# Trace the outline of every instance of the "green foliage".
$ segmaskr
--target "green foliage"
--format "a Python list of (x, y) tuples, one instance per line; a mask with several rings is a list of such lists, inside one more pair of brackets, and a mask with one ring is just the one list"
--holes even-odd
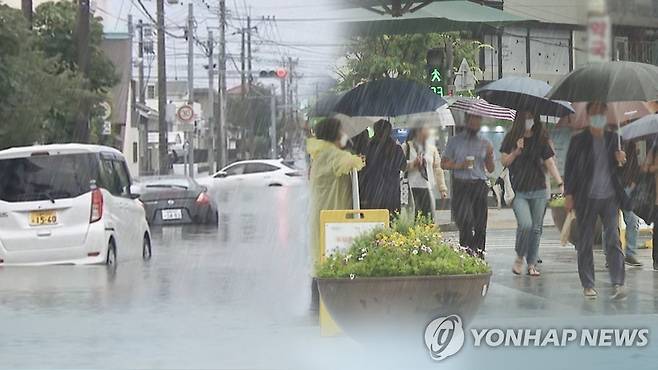
[[(77, 63), (77, 50), (75, 42), (74, 31), (76, 27), (77, 4), (70, 1), (61, 1), (57, 2), (45, 2), (36, 7), (34, 17), (34, 30), (38, 36), (37, 41), (39, 48), (49, 57), (58, 58), (61, 62), (60, 66), (67, 68), (72, 71), (78, 70)], [(100, 46), (102, 41), (103, 33), (103, 27), (100, 18), (92, 17), (90, 21), (90, 67), (88, 75), (89, 89), (95, 92), (106, 92), (119, 81), (113, 64), (104, 54)]]
[[(71, 140), (75, 116), (81, 101), (95, 102), (100, 100), (118, 80), (113, 65), (101, 52), (102, 26), (97, 18), (92, 21), (90, 79), (83, 78), (75, 63), (75, 47), (73, 36), (75, 27), (76, 7), (74, 3), (63, 1), (56, 3), (44, 3), (37, 7), (34, 16), (34, 29), (30, 30), (21, 12), (0, 4), (0, 149), (33, 143), (64, 142)], [(101, 112), (97, 112), (91, 116), (93, 122)]]
[(358, 38), (348, 50), (346, 58), (346, 65), (338, 71), (340, 78), (338, 90), (348, 90), (359, 83), (388, 77), (394, 78), (398, 77), (423, 82), (427, 81), (426, 56), (428, 50), (434, 48), (442, 48), (448, 43), (452, 44), (454, 52), (453, 67), (456, 71), (464, 57), (471, 66), (476, 66), (478, 61), (479, 49), (486, 46), (475, 40), (468, 39), (467, 34), (453, 33), (438, 33), (399, 35), (387, 35)]
[[(239, 148), (241, 152), (249, 152), (252, 157), (265, 157), (269, 155), (270, 147), (269, 131), (271, 125), (270, 90), (261, 85), (254, 85), (249, 91), (243, 99), (240, 95), (229, 95), (227, 99), (227, 118), (231, 125), (240, 129), (243, 138), (241, 147)], [(281, 137), (284, 127), (280, 119), (277, 123), (277, 137)]]
[(398, 218), (393, 223), (391, 228), (374, 230), (357, 238), (346, 252), (337, 252), (329, 256), (317, 266), (317, 276), (321, 278), (348, 278), (371, 277), (406, 276), (424, 276), (474, 274), (490, 272), (489, 266), (482, 259), (469, 255), (465, 249), (454, 246), (443, 239), (435, 225), (423, 218), (417, 218), (415, 222), (405, 218)]

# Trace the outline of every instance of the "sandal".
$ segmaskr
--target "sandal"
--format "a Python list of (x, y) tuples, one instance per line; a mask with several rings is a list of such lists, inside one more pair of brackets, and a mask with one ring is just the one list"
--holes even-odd
[(534, 265), (530, 265), (527, 272), (529, 276), (531, 276), (536, 277), (541, 275), (539, 271)]
[(523, 258), (521, 257), (517, 257), (515, 260), (515, 261), (512, 268), (512, 272), (516, 275), (520, 275), (522, 271), (523, 263)]

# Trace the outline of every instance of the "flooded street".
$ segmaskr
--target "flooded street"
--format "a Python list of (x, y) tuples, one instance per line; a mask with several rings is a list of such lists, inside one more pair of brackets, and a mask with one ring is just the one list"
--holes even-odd
[[(283, 355), (281, 336), (286, 336), (286, 347), (303, 344), (305, 335), (297, 335), (299, 331), (311, 333), (315, 324), (309, 308), (310, 282), (302, 239), (305, 234), (302, 220), (289, 216), (295, 212), (303, 212), (304, 191), (297, 191), (294, 196), (299, 202), (292, 202), (293, 194), (286, 189), (273, 189), (272, 193), (265, 196), (265, 202), (252, 203), (242, 200), (243, 206), (222, 216), (222, 234), (213, 226), (178, 226), (153, 229), (153, 258), (147, 262), (137, 260), (119, 264), (114, 274), (103, 266), (63, 266), (6, 268), (0, 269), (0, 313), (3, 338), (0, 342), (3, 367), (128, 367), (132, 368), (239, 367), (248, 359), (253, 366), (269, 367)], [(288, 202), (284, 207), (260, 206), (282, 201)], [(255, 215), (250, 204), (262, 210)]]
[[(243, 189), (220, 200), (225, 210), (220, 217), (220, 226), (178, 226), (153, 229), (153, 258), (147, 262), (136, 260), (119, 264), (115, 273), (102, 266), (7, 267), (0, 269), (0, 312), (2, 331), (0, 346), (3, 368), (246, 368), (267, 369), (344, 368), (355, 369), (372, 368), (376, 363), (398, 367), (414, 364), (414, 368), (434, 368), (419, 343), (419, 352), (411, 354), (395, 353), (394, 358), (382, 356), (343, 335), (332, 337), (321, 337), (316, 313), (310, 310), (310, 265), (306, 248), (306, 217), (307, 188), (303, 187), (251, 191)], [(605, 301), (583, 304), (572, 285), (576, 275), (573, 250), (558, 245), (556, 229), (549, 228), (541, 250), (548, 281), (513, 277), (508, 266), (511, 239), (509, 230), (492, 231), (489, 260), (494, 267), (494, 276), (488, 298), (473, 324), (474, 328), (498, 328), (603, 327), (614, 314), (620, 327), (643, 327), (655, 320), (654, 277), (652, 271), (636, 270), (629, 272), (635, 288), (626, 304), (614, 305)], [(524, 356), (540, 359), (537, 368), (554, 368), (556, 351), (571, 354), (559, 358), (570, 363), (586, 363), (595, 351), (605, 369), (624, 364), (613, 351), (602, 352), (576, 347), (528, 349)], [(444, 364), (450, 368), (476, 368), (495, 360), (504, 369), (505, 348), (478, 348), (469, 343), (459, 357)], [(647, 348), (622, 349), (634, 364), (654, 359), (652, 342)], [(597, 254), (597, 272), (603, 277), (602, 254)]]

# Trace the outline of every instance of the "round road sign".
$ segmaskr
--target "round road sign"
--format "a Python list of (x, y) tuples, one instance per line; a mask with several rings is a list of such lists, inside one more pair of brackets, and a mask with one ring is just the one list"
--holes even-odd
[(179, 120), (185, 122), (189, 122), (193, 120), (194, 116), (194, 112), (192, 106), (188, 105), (182, 105), (177, 111), (177, 116)]

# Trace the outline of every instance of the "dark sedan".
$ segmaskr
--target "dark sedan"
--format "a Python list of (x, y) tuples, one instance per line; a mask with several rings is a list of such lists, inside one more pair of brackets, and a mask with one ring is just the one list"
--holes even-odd
[(148, 224), (162, 225), (169, 224), (201, 223), (208, 224), (217, 223), (217, 210), (213, 205), (205, 187), (198, 184), (194, 179), (183, 176), (156, 176), (142, 178), (137, 182), (140, 189), (140, 199), (144, 205)]

